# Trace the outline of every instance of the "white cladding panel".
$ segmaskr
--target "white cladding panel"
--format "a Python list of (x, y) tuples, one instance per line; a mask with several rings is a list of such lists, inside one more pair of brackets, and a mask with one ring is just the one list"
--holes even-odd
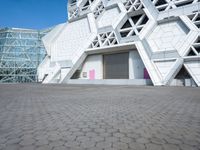
[(63, 31), (55, 41), (53, 44), (53, 46), (51, 52), (51, 61), (57, 61), (68, 60), (72, 60), (73, 63), (75, 58), (75, 61), (77, 57), (79, 57), (88, 46), (91, 42), (90, 39), (91, 35), (89, 23), (87, 18), (80, 20), (67, 24)]
[(91, 75), (92, 77), (93, 75), (94, 79), (103, 79), (103, 56), (101, 55), (90, 55), (92, 56), (88, 56), (86, 59), (84, 64), (83, 64), (80, 76), (81, 79), (91, 79)]
[(51, 55), (51, 45), (54, 40), (56, 37), (57, 36), (58, 36), (61, 31), (62, 33), (63, 28), (65, 27), (66, 23), (62, 23), (64, 24), (60, 24), (54, 27), (47, 35), (42, 38), (42, 40), (46, 49), (48, 55)]
[(141, 58), (137, 50), (133, 50), (135, 51), (130, 51), (129, 56), (129, 78), (132, 79), (143, 79), (144, 77), (144, 71), (145, 67)]
[(120, 12), (118, 8), (114, 8), (110, 9), (104, 12), (102, 16), (101, 15), (98, 21), (98, 26), (99, 28), (107, 26), (112, 25), (115, 23), (116, 23), (117, 20), (119, 16)]
[(168, 61), (155, 61), (154, 63), (158, 71), (162, 77), (163, 78), (165, 78), (172, 68), (175, 62), (175, 60), (172, 60)]
[[(54, 82), (57, 77), (61, 75), (61, 80), (57, 83), (66, 83), (78, 69), (82, 68), (81, 79), (103, 79), (103, 64), (102, 55), (108, 52), (113, 54), (117, 51), (130, 50), (129, 61), (129, 75), (130, 79), (140, 79), (147, 78), (148, 74), (155, 85), (169, 85), (184, 64), (186, 68), (199, 87), (200, 83), (200, 68), (199, 64), (200, 54), (200, 28), (199, 24), (200, 20), (199, 13), (200, 0), (176, 0), (172, 1), (146, 0), (78, 0), (75, 6), (70, 5), (68, 10), (70, 14), (69, 22), (57, 26), (48, 34), (43, 38), (44, 44), (47, 50), (49, 60), (44, 60), (44, 63), (39, 66), (39, 73), (41, 80), (47, 71), (49, 83)], [(66, 63), (64, 71), (61, 61)]]
[(148, 38), (149, 45), (151, 46), (153, 52), (164, 51), (174, 50), (178, 50), (177, 48), (178, 44), (182, 43), (185, 39), (189, 31), (189, 30), (181, 20), (177, 20), (179, 21), (172, 21), (160, 24), (155, 28)]
[(192, 61), (194, 62), (190, 61), (192, 62), (186, 62), (185, 64), (186, 68), (195, 81), (198, 86), (200, 86), (200, 61)]

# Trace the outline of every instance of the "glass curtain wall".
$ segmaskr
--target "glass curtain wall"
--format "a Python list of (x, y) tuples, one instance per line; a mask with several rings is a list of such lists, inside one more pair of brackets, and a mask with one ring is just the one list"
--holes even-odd
[(37, 68), (38, 66), (44, 58), (46, 54), (46, 52), (43, 44), (41, 40), (41, 39), (48, 31), (49, 30), (41, 31), (32, 30), (20, 29), (10, 29), (6, 28), (4, 29), (0, 29), (0, 83), (18, 83), (37, 82)]

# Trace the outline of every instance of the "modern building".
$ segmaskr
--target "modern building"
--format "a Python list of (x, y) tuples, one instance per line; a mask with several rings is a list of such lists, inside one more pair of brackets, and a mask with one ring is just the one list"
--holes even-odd
[(9, 28), (2, 28), (4, 29), (0, 29), (0, 83), (18, 83), (37, 82), (37, 68), (44, 58), (46, 54), (46, 51), (42, 42), (41, 39), (48, 31), (48, 30), (43, 31), (31, 30), (27, 29)]
[(70, 0), (68, 6), (69, 18), (68, 22), (57, 26), (48, 34), (43, 39), (44, 44), (47, 51), (47, 55), (43, 62), (39, 65), (38, 72), (39, 80), (45, 83), (102, 84), (130, 84), (143, 85), (152, 84), (156, 86), (175, 85), (196, 86), (200, 86), (200, 0), (76, 0), (78, 1)]

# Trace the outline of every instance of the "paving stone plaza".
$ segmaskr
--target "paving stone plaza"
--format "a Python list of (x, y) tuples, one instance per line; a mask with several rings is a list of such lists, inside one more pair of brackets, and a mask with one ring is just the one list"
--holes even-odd
[(90, 86), (86, 85), (82, 86), (68, 85), (46, 85), (34, 84), (0, 85), (0, 150), (200, 150), (200, 88), (172, 87), (147, 87), (125, 86)]

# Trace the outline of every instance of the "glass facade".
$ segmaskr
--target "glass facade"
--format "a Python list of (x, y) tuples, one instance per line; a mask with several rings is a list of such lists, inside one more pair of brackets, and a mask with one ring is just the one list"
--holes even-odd
[(46, 54), (46, 52), (43, 44), (41, 40), (41, 39), (48, 31), (49, 30), (42, 31), (23, 29), (6, 28), (4, 29), (0, 29), (0, 83), (18, 83), (37, 82), (37, 68), (38, 66), (44, 58)]

